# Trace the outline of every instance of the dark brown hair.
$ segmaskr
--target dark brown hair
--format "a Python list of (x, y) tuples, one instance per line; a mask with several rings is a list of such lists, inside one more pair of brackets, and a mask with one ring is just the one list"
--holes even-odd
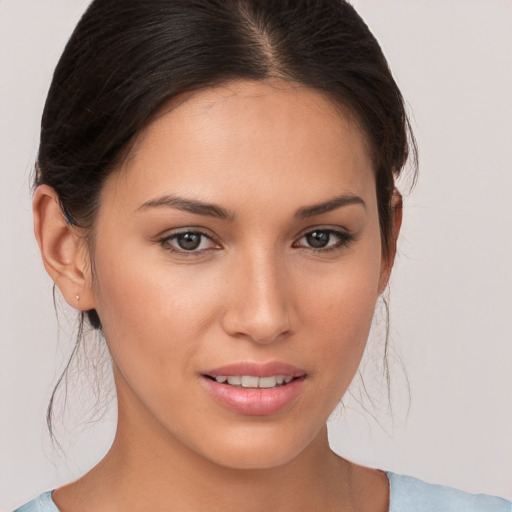
[[(136, 136), (150, 122), (155, 111), (172, 96), (235, 79), (258, 80), (274, 77), (299, 83), (323, 92), (354, 115), (368, 138), (374, 163), (381, 234), (383, 251), (388, 250), (392, 231), (392, 210), (391, 201), (395, 180), (400, 173), (412, 148), (415, 156), (415, 146), (401, 95), (377, 41), (351, 5), (344, 0), (95, 0), (90, 5), (75, 29), (55, 70), (42, 117), (41, 137), (34, 185), (47, 184), (56, 191), (64, 214), (70, 224), (89, 229), (93, 227), (102, 186)], [(96, 310), (87, 311), (90, 324), (97, 329), (102, 327)]]

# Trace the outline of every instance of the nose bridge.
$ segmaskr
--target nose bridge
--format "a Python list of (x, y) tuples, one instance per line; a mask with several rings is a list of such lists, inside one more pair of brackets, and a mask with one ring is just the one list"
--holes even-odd
[(233, 275), (233, 293), (228, 310), (225, 316), (225, 328), (231, 335), (244, 336), (258, 343), (270, 343), (291, 330), (291, 321), (290, 312), (291, 300), (284, 263), (272, 248), (260, 246), (257, 250), (249, 251), (239, 255)]

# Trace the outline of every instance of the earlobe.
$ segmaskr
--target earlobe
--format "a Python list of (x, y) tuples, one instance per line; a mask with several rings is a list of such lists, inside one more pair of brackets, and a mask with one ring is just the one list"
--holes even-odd
[(401, 229), (403, 213), (403, 202), (401, 194), (396, 187), (393, 192), (391, 200), (392, 218), (392, 230), (387, 250), (387, 254), (384, 255), (379, 287), (379, 294), (383, 293), (388, 283), (396, 254), (398, 237)]
[(86, 247), (76, 228), (68, 223), (63, 215), (56, 192), (47, 185), (40, 185), (36, 190), (33, 201), (34, 227), (35, 236), (39, 246), (45, 268), (62, 293), (67, 302), (73, 307), (80, 310), (94, 309), (94, 302), (92, 292), (90, 270)]

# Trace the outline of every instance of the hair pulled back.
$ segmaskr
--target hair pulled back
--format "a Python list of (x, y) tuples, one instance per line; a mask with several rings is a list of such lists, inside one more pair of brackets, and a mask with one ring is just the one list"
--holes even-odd
[(35, 185), (47, 184), (55, 189), (68, 222), (84, 228), (92, 228), (102, 186), (131, 141), (148, 123), (156, 109), (164, 102), (177, 94), (234, 79), (259, 80), (274, 76), (293, 81), (322, 91), (351, 110), (365, 131), (373, 152), (383, 247), (388, 246), (390, 231), (390, 198), (394, 188), (394, 179), (400, 172), (408, 156), (408, 123), (401, 94), (392, 76), (378, 43), (352, 6), (342, 0), (94, 0), (75, 29), (56, 68), (43, 113)]
[[(130, 145), (163, 103), (178, 94), (238, 79), (255, 80), (278, 78), (307, 86), (325, 93), (335, 102), (348, 108), (367, 136), (374, 165), (379, 218), (383, 252), (389, 250), (392, 237), (392, 197), (395, 181), (407, 160), (410, 144), (415, 156), (416, 149), (401, 95), (377, 41), (351, 5), (342, 0), (94, 0), (80, 20), (69, 40), (55, 71), (43, 112), (40, 143), (34, 185), (47, 184), (57, 193), (62, 211), (69, 224), (83, 228), (91, 235), (103, 184), (129, 150)], [(69, 361), (54, 390), (48, 411), (50, 432), (53, 399), (76, 351), (82, 334), (84, 317), (82, 313), (77, 343)], [(95, 310), (89, 310), (87, 316), (92, 327), (100, 329), (102, 324)]]
[[(102, 186), (130, 149), (130, 145), (163, 103), (178, 94), (238, 79), (255, 80), (278, 78), (307, 86), (323, 92), (335, 102), (348, 108), (365, 132), (373, 158), (383, 252), (388, 251), (392, 240), (392, 198), (394, 183), (407, 159), (410, 144), (416, 157), (416, 148), (400, 93), (377, 41), (351, 5), (343, 0), (94, 0), (80, 20), (69, 40), (56, 68), (43, 112), (40, 143), (34, 185), (47, 184), (57, 193), (62, 211), (69, 224), (83, 228), (91, 238)], [(47, 414), (48, 427), (52, 436), (52, 413), (55, 394), (76, 354), (82, 337), (85, 317), (82, 312), (76, 344), (69, 360), (53, 391)], [(87, 316), (92, 327), (101, 330), (101, 322), (95, 310), (89, 310)]]

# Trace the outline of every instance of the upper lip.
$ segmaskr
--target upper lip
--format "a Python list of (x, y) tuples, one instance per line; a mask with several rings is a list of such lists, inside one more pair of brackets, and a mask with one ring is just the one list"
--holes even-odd
[(295, 366), (279, 361), (275, 361), (264, 363), (259, 363), (248, 361), (242, 361), (244, 362), (231, 363), (202, 373), (203, 375), (207, 375), (212, 377), (223, 376), (242, 376), (269, 377), (277, 375), (300, 377), (306, 374), (306, 371)]

